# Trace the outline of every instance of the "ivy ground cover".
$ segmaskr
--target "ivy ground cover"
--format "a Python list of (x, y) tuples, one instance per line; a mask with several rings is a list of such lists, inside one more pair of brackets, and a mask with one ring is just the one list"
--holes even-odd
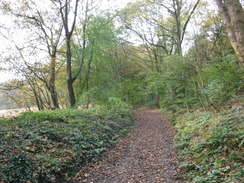
[(0, 124), (0, 181), (7, 182), (65, 182), (66, 178), (72, 175), (84, 165), (87, 163), (98, 160), (107, 149), (114, 146), (119, 137), (125, 134), (129, 128), (133, 125), (133, 121), (132, 116), (128, 110), (113, 109), (93, 110), (67, 110), (31, 112), (24, 113), (17, 117), (5, 119), (1, 119)]

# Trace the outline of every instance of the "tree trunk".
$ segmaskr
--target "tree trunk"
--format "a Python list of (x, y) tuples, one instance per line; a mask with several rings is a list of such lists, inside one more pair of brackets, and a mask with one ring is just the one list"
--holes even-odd
[(70, 41), (71, 37), (67, 36), (66, 39), (67, 39), (66, 42), (67, 49), (66, 52), (66, 59), (67, 69), (66, 67), (67, 71), (67, 86), (68, 90), (69, 98), (70, 107), (75, 107), (76, 100), (75, 97), (73, 86), (74, 79), (72, 77), (72, 72), (71, 68), (72, 68), (71, 64), (72, 60), (71, 48)]
[(173, 15), (175, 20), (176, 32), (176, 47), (175, 54), (183, 55), (182, 54), (182, 34), (184, 30), (182, 29), (182, 25), (181, 25), (182, 23), (180, 19), (182, 6), (182, 1), (178, 0), (173, 0), (173, 5), (174, 11)]
[(39, 111), (42, 110), (44, 110), (43, 103), (43, 102), (40, 95), (38, 95), (38, 92), (33, 88), (35, 90), (32, 91), (34, 95), (36, 101), (36, 105), (37, 105)]
[(52, 56), (51, 58), (50, 69), (50, 73), (49, 88), (50, 88), (49, 92), (50, 92), (53, 105), (54, 109), (58, 109), (59, 107), (58, 98), (55, 84), (56, 74), (55, 76), (56, 72), (55, 74), (56, 60), (56, 56)]
[(216, 4), (217, 5), (225, 23), (229, 39), (233, 47), (239, 58), (240, 62), (244, 63), (244, 11), (241, 5), (239, 0), (215, 0)]
[[(88, 93), (89, 89), (89, 83), (90, 77), (91, 67), (91, 63), (93, 60), (94, 53), (94, 49), (95, 39), (93, 39), (91, 44), (92, 44), (90, 59), (89, 58), (88, 65), (86, 79), (86, 90)], [(87, 102), (86, 106), (87, 110), (89, 108), (90, 100), (89, 93), (87, 97)]]
[(73, 78), (72, 75), (72, 61), (71, 42), (71, 38), (75, 28), (77, 15), (78, 9), (78, 4), (80, 0), (75, 0), (73, 16), (73, 21), (70, 27), (69, 24), (69, 20), (70, 22), (69, 15), (70, 11), (72, 2), (69, 0), (65, 0), (64, 3), (65, 4), (61, 4), (64, 2), (62, 0), (58, 0), (60, 8), (59, 10), (61, 14), (61, 17), (62, 19), (65, 32), (66, 44), (66, 60), (67, 80), (67, 84), (69, 99), (70, 107), (75, 107), (76, 101), (73, 86), (74, 81), (77, 79), (78, 75), (77, 76)]
[(199, 91), (198, 82), (196, 81), (194, 81), (195, 86), (195, 90), (194, 95), (195, 93), (195, 98), (198, 100), (202, 107), (202, 110), (203, 108), (205, 112), (206, 110), (206, 108), (200, 96)]

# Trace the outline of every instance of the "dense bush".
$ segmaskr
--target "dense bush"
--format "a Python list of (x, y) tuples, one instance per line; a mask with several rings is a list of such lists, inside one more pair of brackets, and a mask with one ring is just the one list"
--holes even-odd
[(234, 104), (230, 102), (228, 106), (230, 108), (218, 113), (208, 112), (201, 112), (187, 113), (176, 120), (176, 125), (179, 130), (177, 137), (175, 139), (176, 145), (179, 149), (179, 152), (184, 162), (180, 165), (187, 179), (193, 182), (205, 183), (206, 182), (219, 182), (223, 183), (236, 182), (240, 182), (244, 181), (244, 160), (243, 156), (244, 148), (244, 114), (243, 95), (237, 99), (238, 103), (234, 102)]
[(66, 177), (75, 173), (80, 167), (89, 162), (98, 160), (104, 152), (115, 144), (119, 136), (124, 135), (133, 123), (133, 120), (128, 110), (116, 108), (108, 110), (104, 109), (96, 110), (61, 110), (51, 111), (27, 112), (17, 117), (0, 121), (0, 151), (1, 155), (0, 160), (0, 180), (7, 182), (56, 182), (64, 182)]

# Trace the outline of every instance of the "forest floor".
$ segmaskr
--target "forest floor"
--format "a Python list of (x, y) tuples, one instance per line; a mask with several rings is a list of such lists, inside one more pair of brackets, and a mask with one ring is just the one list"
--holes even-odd
[(85, 166), (73, 179), (68, 181), (71, 183), (147, 183), (180, 183), (184, 181), (179, 178), (179, 174), (178, 161), (175, 150), (173, 146), (173, 139), (175, 134), (175, 130), (169, 122), (162, 117), (158, 110), (152, 109), (142, 109), (135, 112), (136, 120), (138, 123), (137, 127), (130, 132), (128, 136), (121, 139), (117, 146), (109, 151), (104, 159), (98, 163)]

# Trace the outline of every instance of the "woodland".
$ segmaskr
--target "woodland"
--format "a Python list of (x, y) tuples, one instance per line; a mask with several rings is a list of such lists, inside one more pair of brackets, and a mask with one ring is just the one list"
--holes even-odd
[(140, 108), (157, 108), (178, 132), (174, 137), (174, 146), (178, 151), (180, 178), (187, 182), (203, 183), (207, 182), (236, 183), (244, 181), (244, 21), (244, 0), (132, 0), (127, 3), (117, 0), (11, 0), (0, 0), (0, 39), (2, 43), (0, 47), (0, 71), (14, 76), (10, 80), (0, 83), (0, 109), (23, 108), (27, 111), (16, 116), (0, 118), (0, 182), (12, 183), (25, 182), (65, 182), (87, 164), (96, 162), (102, 159), (104, 154), (119, 141), (120, 137), (125, 137), (134, 129), (137, 123), (134, 117), (134, 111)]

